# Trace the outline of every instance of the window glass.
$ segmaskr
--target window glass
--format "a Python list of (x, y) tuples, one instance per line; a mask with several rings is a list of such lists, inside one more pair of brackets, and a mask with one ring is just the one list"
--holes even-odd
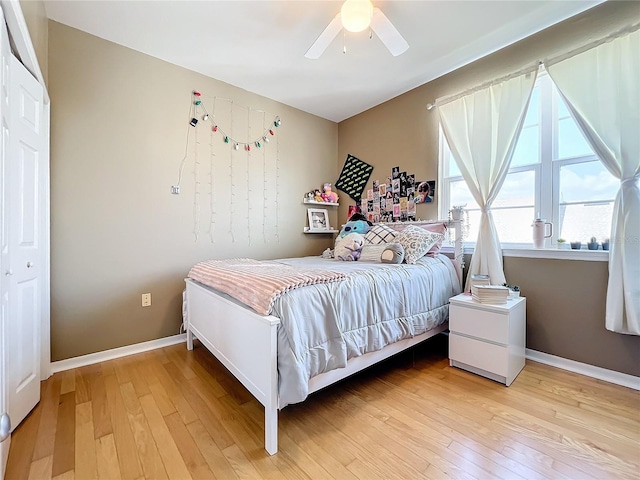
[(560, 203), (573, 202), (590, 202), (613, 201), (618, 190), (619, 186), (619, 180), (609, 173), (599, 160), (594, 161), (565, 165), (560, 167), (560, 192), (559, 199)]
[(589, 155), (593, 155), (593, 151), (588, 143), (585, 139), (572, 117), (569, 117), (558, 121), (558, 159), (563, 159)]
[(491, 210), (497, 232), (501, 243), (532, 243), (532, 222), (535, 217), (535, 209), (533, 205), (531, 207), (523, 208), (493, 208)]
[(589, 241), (591, 237), (596, 237), (598, 242), (610, 237), (611, 226), (613, 211), (613, 202), (599, 204), (576, 204), (560, 205), (560, 212), (559, 221), (556, 227), (558, 233), (558, 237), (564, 238), (567, 242), (578, 241), (583, 242), (583, 247)]
[(458, 179), (460, 180), (450, 181), (450, 207), (457, 205), (466, 205), (467, 209), (475, 208), (479, 208), (473, 197), (470, 192), (469, 188), (467, 187), (466, 182), (462, 179)]
[(531, 170), (521, 172), (508, 174), (499, 193), (493, 203), (493, 208), (502, 207), (531, 206), (533, 208), (535, 205), (535, 172)]

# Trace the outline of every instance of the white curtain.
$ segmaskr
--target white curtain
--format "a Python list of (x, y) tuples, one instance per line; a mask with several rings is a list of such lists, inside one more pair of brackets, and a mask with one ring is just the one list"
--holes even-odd
[(509, 168), (517, 138), (521, 130), (536, 76), (537, 66), (525, 72), (451, 100), (446, 99), (436, 102), (444, 135), (465, 181), (472, 195), (482, 210), (477, 241), (468, 271), (466, 290), (470, 289), (469, 280), (471, 275), (480, 273), (490, 275), (491, 283), (500, 285), (505, 282), (502, 259), (502, 250), (491, 212), (492, 203), (499, 193)]
[(640, 29), (553, 64), (547, 65), (548, 72), (564, 98), (577, 123), (606, 168), (622, 182), (615, 199), (610, 240), (609, 271), (606, 311), (606, 328), (619, 333), (640, 335), (640, 76)]

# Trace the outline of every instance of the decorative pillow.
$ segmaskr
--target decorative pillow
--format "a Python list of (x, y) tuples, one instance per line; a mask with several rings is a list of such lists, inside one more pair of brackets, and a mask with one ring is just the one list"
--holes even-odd
[(434, 256), (439, 253), (443, 242), (444, 236), (447, 230), (447, 226), (443, 222), (425, 223), (421, 223), (414, 225), (407, 223), (396, 222), (388, 224), (398, 234), (403, 231), (410, 226), (414, 226), (430, 232), (439, 233), (443, 233), (442, 239), (438, 241), (432, 246), (428, 252), (428, 256)]
[(382, 253), (380, 258), (382, 263), (398, 264), (402, 263), (404, 259), (405, 253), (404, 249), (400, 243), (390, 243), (385, 245), (387, 246)]
[(377, 262), (381, 262), (381, 256), (383, 252), (388, 245), (386, 244), (365, 244), (362, 249), (360, 260), (364, 261)]
[(403, 246), (405, 253), (405, 262), (408, 264), (415, 264), (421, 258), (438, 242), (443, 240), (445, 234), (430, 232), (415, 225), (409, 225), (396, 237), (395, 241)]
[(384, 244), (393, 242), (397, 234), (393, 229), (385, 225), (375, 225), (366, 233), (365, 238), (365, 244)]

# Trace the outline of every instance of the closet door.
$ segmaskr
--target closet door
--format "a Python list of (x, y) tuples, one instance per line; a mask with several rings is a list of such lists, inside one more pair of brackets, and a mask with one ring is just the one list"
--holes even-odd
[(7, 152), (9, 137), (9, 64), (11, 56), (7, 31), (2, 10), (0, 10), (0, 154), (0, 479), (4, 478), (4, 476), (10, 443), (10, 424), (8, 414), (8, 382), (7, 347), (8, 341), (7, 332), (9, 309), (9, 286), (10, 282), (9, 241), (8, 230), (10, 206), (9, 202), (7, 170)]
[(9, 69), (10, 122), (9, 141), (5, 167), (7, 175), (10, 207), (8, 225), (10, 258), (9, 309), (7, 332), (10, 342), (6, 342), (8, 375), (8, 409), (14, 429), (40, 400), (40, 337), (42, 310), (41, 300), (42, 296), (44, 264), (42, 238), (41, 205), (40, 196), (45, 189), (43, 184), (47, 170), (41, 131), (43, 124), (43, 88), (15, 57), (11, 54)]

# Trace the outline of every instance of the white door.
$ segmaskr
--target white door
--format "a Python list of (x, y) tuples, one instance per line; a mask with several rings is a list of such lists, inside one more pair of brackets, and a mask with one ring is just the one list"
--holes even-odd
[(8, 371), (6, 359), (7, 355), (7, 326), (8, 320), (10, 271), (9, 262), (9, 240), (8, 236), (9, 212), (8, 182), (6, 164), (7, 156), (9, 124), (9, 64), (11, 56), (8, 37), (2, 10), (0, 10), (0, 21), (2, 25), (0, 29), (0, 182), (0, 479), (4, 478), (4, 476), (10, 443), (10, 428), (7, 415), (8, 407)]
[(5, 169), (7, 174), (10, 209), (8, 216), (10, 265), (9, 286), (9, 313), (6, 328), (7, 338), (11, 340), (6, 342), (8, 379), (8, 410), (14, 429), (40, 400), (40, 354), (41, 298), (43, 285), (42, 276), (44, 264), (40, 216), (42, 184), (47, 171), (45, 162), (48, 157), (42, 153), (44, 147), (41, 134), (43, 110), (43, 88), (38, 82), (15, 57), (11, 54), (9, 69), (10, 124), (9, 143), (6, 153)]

